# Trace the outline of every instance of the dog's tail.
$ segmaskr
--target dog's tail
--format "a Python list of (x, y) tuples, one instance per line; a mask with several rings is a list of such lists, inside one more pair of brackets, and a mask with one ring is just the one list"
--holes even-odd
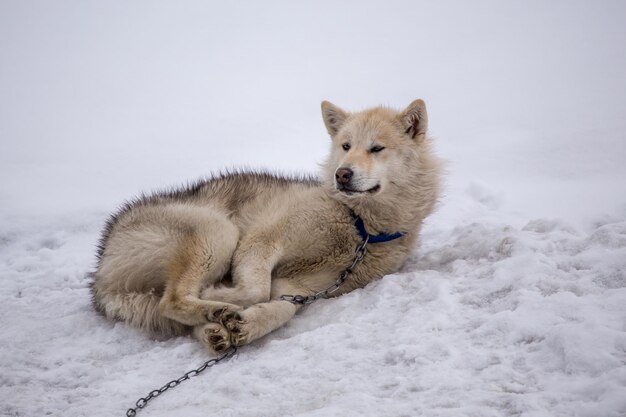
[(190, 332), (190, 327), (178, 322), (163, 316), (159, 310), (159, 304), (162, 297), (153, 290), (146, 292), (124, 292), (112, 291), (108, 289), (99, 288), (96, 279), (91, 284), (92, 300), (95, 309), (109, 319), (121, 321), (159, 336), (176, 336), (185, 335)]

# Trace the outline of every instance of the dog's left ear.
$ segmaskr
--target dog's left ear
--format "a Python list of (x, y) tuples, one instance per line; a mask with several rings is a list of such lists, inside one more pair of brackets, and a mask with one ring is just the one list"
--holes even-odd
[(407, 134), (417, 141), (421, 141), (424, 139), (428, 126), (428, 117), (425, 102), (421, 99), (417, 99), (410, 104), (399, 116), (406, 133)]
[(347, 118), (349, 114), (340, 108), (331, 103), (327, 101), (323, 101), (321, 105), (323, 119), (327, 130), (330, 136), (333, 137), (335, 136)]

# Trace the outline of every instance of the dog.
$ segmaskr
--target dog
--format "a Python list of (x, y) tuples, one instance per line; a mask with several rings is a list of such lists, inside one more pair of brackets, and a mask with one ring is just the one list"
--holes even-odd
[[(320, 178), (309, 177), (289, 178), (260, 172), (235, 172), (219, 175), (176, 190), (141, 196), (128, 203), (108, 220), (101, 237), (91, 288), (94, 308), (108, 318), (122, 321), (161, 336), (192, 334), (214, 354), (252, 342), (285, 324), (302, 306), (280, 297), (286, 294), (311, 296), (333, 285), (341, 273), (353, 263), (356, 248), (368, 238), (367, 254), (332, 296), (344, 294), (399, 270), (416, 245), (423, 220), (433, 211), (439, 195), (442, 163), (432, 150), (431, 142), (427, 135), (428, 119), (424, 100), (414, 100), (403, 112), (381, 107), (350, 113), (326, 101), (321, 104), (323, 120), (331, 140), (329, 157), (323, 164)], [(372, 243), (371, 236), (392, 236), (387, 242)]]

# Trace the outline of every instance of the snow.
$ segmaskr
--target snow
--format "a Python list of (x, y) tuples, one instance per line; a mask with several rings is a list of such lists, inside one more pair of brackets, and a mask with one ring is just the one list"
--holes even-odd
[(314, 172), (324, 157), (328, 142), (319, 112), (319, 101), (327, 99), (350, 110), (381, 104), (403, 107), (416, 98), (425, 98), (438, 154), (448, 160), (445, 191), (436, 213), (425, 224), (421, 246), (401, 271), (352, 294), (308, 306), (283, 328), (241, 350), (233, 357), (154, 400), (138, 416), (423, 416), (626, 417), (626, 72), (626, 5), (621, 1), (483, 2), (240, 2), (220, 5), (206, 2), (0, 2), (0, 9), (0, 415), (16, 417), (53, 415), (120, 416), (138, 399), (210, 358), (193, 338), (154, 340), (126, 325), (106, 321), (91, 310), (87, 273), (93, 269), (99, 232), (108, 213), (137, 193), (179, 184), (231, 167), (258, 167), (285, 172)]

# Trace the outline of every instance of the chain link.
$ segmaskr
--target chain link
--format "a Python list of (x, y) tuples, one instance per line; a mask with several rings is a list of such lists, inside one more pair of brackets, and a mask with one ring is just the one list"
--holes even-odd
[(167, 390), (175, 387), (187, 380), (198, 375), (207, 369), (228, 358), (232, 357), (237, 351), (237, 347), (231, 346), (224, 354), (216, 358), (210, 359), (197, 368), (189, 371), (179, 378), (169, 382), (160, 388), (152, 391), (145, 397), (139, 398), (136, 402), (134, 408), (129, 408), (126, 413), (126, 417), (135, 417), (138, 410), (142, 409), (147, 405), (150, 400), (157, 397)]
[(353, 272), (357, 265), (361, 263), (367, 253), (367, 246), (369, 239), (369, 234), (356, 249), (355, 256), (351, 265), (341, 272), (334, 284), (327, 288), (312, 295), (305, 296), (303, 295), (281, 295), (281, 300), (290, 302), (294, 304), (307, 305), (312, 303), (321, 298), (326, 298), (331, 294), (337, 291), (341, 286)]

